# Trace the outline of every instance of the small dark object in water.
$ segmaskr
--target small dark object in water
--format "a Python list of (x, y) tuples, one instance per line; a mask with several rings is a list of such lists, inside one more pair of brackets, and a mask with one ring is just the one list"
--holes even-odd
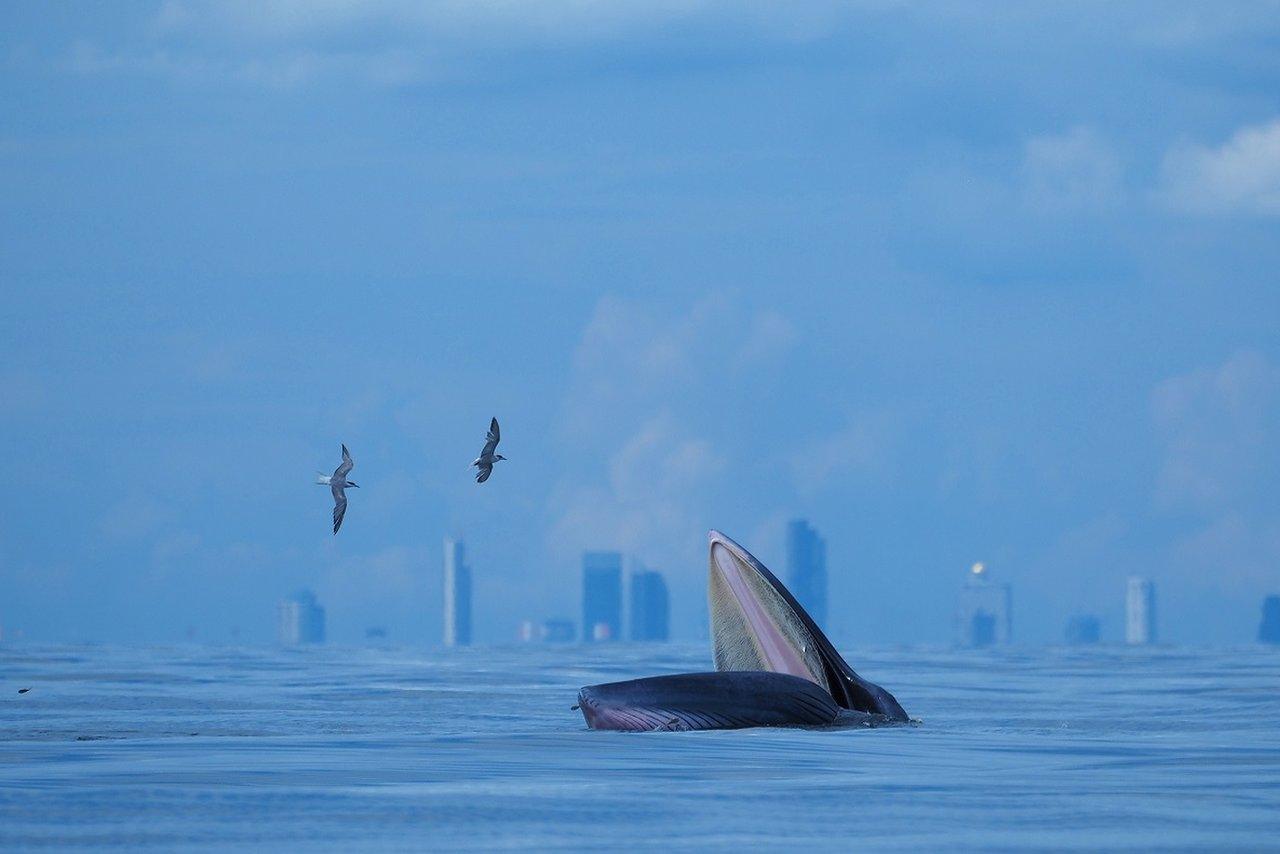
[(30, 691), (31, 690), (28, 686), (27, 688), (22, 688), (18, 689), (18, 694), (24, 694)]

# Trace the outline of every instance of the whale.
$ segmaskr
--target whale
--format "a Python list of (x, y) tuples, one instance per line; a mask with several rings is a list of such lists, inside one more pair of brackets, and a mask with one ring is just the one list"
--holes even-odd
[(708, 534), (708, 599), (714, 671), (657, 676), (583, 687), (579, 692), (577, 705), (590, 729), (629, 731), (680, 731), (775, 726), (880, 726), (910, 723), (910, 717), (890, 692), (856, 673), (781, 581), (742, 546), (718, 530)]

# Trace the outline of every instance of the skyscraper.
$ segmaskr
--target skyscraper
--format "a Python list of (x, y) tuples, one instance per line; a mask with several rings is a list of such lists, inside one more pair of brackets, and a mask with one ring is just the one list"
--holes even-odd
[(444, 581), (443, 585), (444, 599), (443, 642), (447, 647), (470, 645), (472, 638), (471, 601), (472, 583), (470, 570), (465, 561), (465, 549), (463, 541), (446, 538), (444, 542)]
[(1079, 614), (1071, 617), (1068, 621), (1065, 632), (1066, 643), (1073, 645), (1085, 645), (1098, 643), (1100, 636), (1100, 621), (1094, 614)]
[(796, 519), (788, 524), (786, 548), (787, 585), (792, 594), (819, 626), (825, 626), (827, 615), (827, 588), (826, 543), (805, 520)]
[(303, 590), (280, 601), (278, 605), (278, 635), (280, 643), (286, 645), (294, 645), (325, 642), (325, 611), (317, 602), (314, 593), (309, 590)]
[(571, 620), (563, 618), (552, 618), (544, 621), (541, 627), (540, 637), (544, 641), (552, 643), (572, 643), (575, 638), (575, 627)]
[(616, 640), (620, 638), (622, 602), (622, 558), (619, 552), (586, 552), (583, 556), (583, 613), (582, 634), (584, 642)]
[(1264, 598), (1262, 619), (1258, 632), (1258, 640), (1263, 643), (1280, 644), (1280, 596), (1272, 595)]
[(973, 565), (960, 594), (957, 615), (957, 631), (958, 641), (962, 646), (979, 647), (1009, 643), (1011, 639), (1011, 587), (1006, 583), (997, 583), (991, 579), (985, 564), (980, 562)]
[(634, 641), (665, 641), (669, 639), (669, 598), (667, 586), (660, 573), (639, 568), (630, 575), (630, 639)]
[(1126, 613), (1126, 642), (1132, 645), (1142, 645), (1154, 643), (1157, 637), (1155, 591), (1153, 582), (1148, 579), (1132, 575), (1127, 582)]

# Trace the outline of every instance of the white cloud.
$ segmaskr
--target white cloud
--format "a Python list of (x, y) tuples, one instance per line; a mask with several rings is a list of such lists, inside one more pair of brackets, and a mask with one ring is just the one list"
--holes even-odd
[(223, 37), (260, 40), (314, 40), (362, 33), (396, 31), (401, 35), (437, 41), (464, 40), (475, 43), (521, 41), (563, 43), (576, 40), (602, 38), (634, 28), (677, 20), (717, 6), (707, 0), (651, 0), (645, 3), (592, 0), (550, 0), (538, 4), (514, 0), (438, 0), (426, 3), (407, 0), (276, 0), (267, 3), (250, 0), (170, 0), (162, 6), (155, 24), (159, 32), (175, 34), (214, 33)]
[(88, 42), (81, 41), (72, 45), (62, 60), (61, 67), (75, 74), (90, 76), (113, 74), (153, 76), (192, 85), (208, 85), (232, 82), (278, 91), (292, 91), (322, 81), (361, 82), (377, 86), (394, 86), (422, 81), (435, 76), (436, 70), (429, 57), (396, 47), (381, 47), (362, 49), (314, 49), (307, 47), (272, 48), (268, 50), (242, 51), (193, 50), (188, 46), (152, 46), (142, 49), (110, 51)]
[(699, 391), (728, 383), (749, 384), (771, 367), (781, 365), (799, 337), (790, 320), (775, 311), (750, 312), (723, 295), (698, 299), (685, 314), (666, 318), (636, 302), (605, 296), (597, 304), (574, 352), (572, 379), (563, 422), (567, 433), (580, 439), (600, 436), (605, 425), (620, 420), (633, 425), (670, 403), (674, 395), (688, 396), (692, 402)]
[(775, 311), (752, 312), (720, 295), (695, 301), (686, 312), (668, 316), (632, 301), (607, 296), (599, 301), (577, 347), (561, 427), (576, 462), (558, 484), (548, 506), (564, 508), (550, 523), (549, 549), (560, 558), (567, 558), (586, 548), (620, 548), (655, 566), (687, 564), (690, 551), (705, 536), (707, 509), (734, 491), (723, 481), (738, 448), (738, 427), (717, 417), (719, 402), (744, 395), (765, 400), (773, 369), (784, 362), (799, 335), (790, 320)]
[(825, 0), (794, 6), (728, 3), (723, 0), (552, 0), (536, 3), (513, 0), (275, 0), (271, 3), (243, 0), (166, 0), (154, 15), (143, 44), (116, 51), (82, 45), (75, 48), (65, 64), (80, 73), (145, 73), (193, 83), (232, 81), (286, 91), (334, 80), (377, 86), (396, 86), (478, 73), (514, 52), (576, 49), (662, 37), (673, 32), (719, 31), (765, 43), (806, 43), (825, 36), (847, 19), (852, 8), (878, 8), (886, 3), (870, 0), (857, 6)]
[(791, 457), (792, 475), (798, 492), (812, 495), (838, 474), (870, 473), (883, 474), (888, 468), (893, 420), (887, 412), (863, 413), (854, 418), (841, 430), (808, 443)]
[(706, 532), (694, 508), (715, 488), (715, 478), (725, 470), (726, 460), (708, 441), (682, 430), (670, 414), (659, 414), (620, 439), (621, 444), (607, 459), (607, 479), (570, 480), (562, 484), (550, 504), (567, 508), (551, 526), (552, 550), (565, 557), (590, 548), (618, 548), (654, 563), (687, 562), (688, 553), (682, 547)]
[(1184, 145), (1167, 152), (1162, 165), (1160, 196), (1168, 207), (1182, 212), (1206, 214), (1239, 213), (1261, 215), (1280, 215), (1280, 118), (1267, 123), (1240, 129), (1227, 142), (1216, 148), (1194, 145)]
[(1098, 210), (1114, 205), (1122, 199), (1122, 171), (1119, 159), (1110, 144), (1092, 129), (1079, 127), (1062, 134), (1035, 137), (1026, 143), (1022, 165), (1024, 197), (1031, 207), (1048, 211)]
[(1280, 519), (1273, 496), (1280, 469), (1280, 448), (1274, 440), (1280, 433), (1280, 369), (1257, 352), (1240, 352), (1216, 367), (1199, 370), (1161, 382), (1153, 397), (1154, 413), (1164, 444), (1156, 497), (1164, 508), (1199, 515), (1171, 545), (1168, 558), (1174, 570), (1196, 588), (1222, 590), (1234, 588), (1256, 594), (1274, 582), (1276, 566), (1280, 566)]
[(1280, 370), (1257, 352), (1239, 352), (1219, 366), (1197, 370), (1162, 382), (1153, 393), (1153, 413), (1164, 442), (1164, 454), (1158, 481), (1158, 498), (1166, 505), (1214, 510), (1237, 504), (1256, 491), (1271, 489), (1275, 476), (1280, 475), (1280, 457), (1274, 437), (1280, 434)]
[(1225, 514), (1177, 541), (1172, 548), (1171, 559), (1175, 566), (1183, 570), (1196, 587), (1212, 589), (1244, 589), (1259, 592), (1275, 590), (1276, 569), (1280, 564), (1280, 519), (1258, 520), (1233, 512)]
[(755, 316), (747, 334), (736, 355), (738, 363), (746, 367), (771, 364), (783, 356), (797, 343), (798, 333), (794, 324), (784, 316), (774, 311), (764, 311)]

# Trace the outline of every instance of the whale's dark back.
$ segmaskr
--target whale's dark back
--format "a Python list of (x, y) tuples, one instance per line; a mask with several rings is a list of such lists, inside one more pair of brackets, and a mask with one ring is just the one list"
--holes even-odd
[(641, 731), (722, 729), (769, 726), (827, 725), (835, 722), (841, 711), (831, 695), (812, 681), (786, 674), (757, 671), (724, 671), (661, 676), (585, 687), (579, 692), (579, 704), (588, 725), (594, 729)]

